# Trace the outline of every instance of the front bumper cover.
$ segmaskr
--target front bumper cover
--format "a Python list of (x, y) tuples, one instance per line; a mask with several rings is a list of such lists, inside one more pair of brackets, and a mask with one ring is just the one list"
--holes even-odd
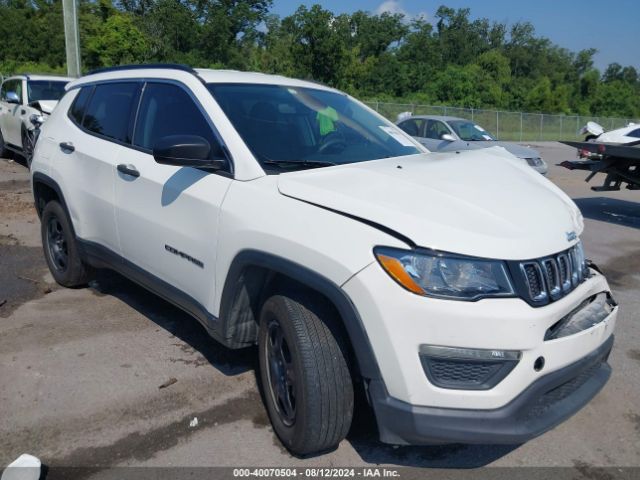
[(590, 401), (608, 381), (611, 371), (607, 361), (614, 339), (612, 334), (599, 348), (576, 362), (539, 378), (508, 404), (500, 408), (489, 410), (453, 409), (415, 406), (390, 397), (381, 381), (370, 381), (368, 393), (376, 415), (381, 441), (386, 443), (415, 445), (456, 443), (479, 444), (518, 444), (523, 443), (553, 428), (574, 414)]

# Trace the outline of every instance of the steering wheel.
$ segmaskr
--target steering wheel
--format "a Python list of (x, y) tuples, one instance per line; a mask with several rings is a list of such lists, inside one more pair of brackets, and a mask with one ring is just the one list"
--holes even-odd
[[(328, 134), (322, 139), (322, 143), (316, 152), (323, 154), (328, 153), (335, 148), (337, 151), (341, 151), (345, 149), (347, 145), (346, 141), (344, 137), (341, 133), (335, 131)], [(341, 145), (341, 148), (336, 148)]]

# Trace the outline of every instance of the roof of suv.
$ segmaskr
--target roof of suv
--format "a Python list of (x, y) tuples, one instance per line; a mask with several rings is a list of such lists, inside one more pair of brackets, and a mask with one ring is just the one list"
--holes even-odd
[(18, 75), (14, 75), (5, 79), (4, 81), (22, 79), (37, 81), (53, 81), (70, 82), (76, 79), (73, 78), (54, 75), (27, 74), (26, 74), (22, 74)]
[(267, 74), (258, 72), (245, 72), (230, 70), (195, 69), (199, 76), (207, 83), (243, 83), (266, 84), (286, 85), (328, 90), (335, 90), (327, 86), (319, 83), (291, 78), (278, 75)]
[(119, 67), (97, 71), (75, 80), (67, 86), (67, 90), (74, 88), (87, 83), (110, 80), (144, 78), (156, 78), (179, 79), (186, 75), (195, 75), (202, 81), (206, 83), (240, 83), (261, 84), (280, 85), (296, 87), (303, 87), (326, 90), (336, 91), (330, 87), (310, 81), (294, 79), (278, 75), (273, 75), (256, 72), (244, 72), (232, 70), (192, 69), (182, 66), (171, 66), (151, 65), (146, 69), (142, 64), (129, 67)]

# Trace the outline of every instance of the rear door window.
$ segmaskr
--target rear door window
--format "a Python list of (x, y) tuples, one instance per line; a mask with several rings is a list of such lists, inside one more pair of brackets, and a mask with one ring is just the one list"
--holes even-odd
[(130, 143), (130, 127), (132, 123), (132, 116), (133, 106), (137, 97), (140, 84), (136, 82), (113, 83), (97, 85), (84, 115), (82, 126), (92, 132), (121, 142)]
[(424, 120), (420, 119), (410, 119), (403, 122), (399, 125), (401, 129), (410, 135), (416, 137), (422, 137), (423, 135)]

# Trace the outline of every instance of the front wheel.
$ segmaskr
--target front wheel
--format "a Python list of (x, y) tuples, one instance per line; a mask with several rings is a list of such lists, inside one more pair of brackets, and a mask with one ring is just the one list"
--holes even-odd
[(261, 386), (268, 413), (277, 436), (292, 453), (300, 455), (322, 452), (336, 447), (348, 432), (352, 421), (354, 398), (345, 339), (334, 311), (326, 306), (326, 300), (304, 290), (271, 296), (263, 305), (260, 317), (259, 338), (259, 358)]
[(6, 145), (0, 128), (0, 158), (7, 158), (10, 153), (10, 152), (6, 147)]
[(28, 168), (31, 169), (31, 165), (33, 157), (37, 135), (36, 131), (30, 131), (23, 127), (21, 135), (22, 141), (23, 152), (23, 156), (26, 162)]
[(65, 287), (76, 287), (85, 285), (88, 281), (92, 270), (83, 264), (68, 215), (62, 206), (56, 201), (50, 201), (43, 209), (41, 221), (41, 234), (46, 262), (56, 282)]

